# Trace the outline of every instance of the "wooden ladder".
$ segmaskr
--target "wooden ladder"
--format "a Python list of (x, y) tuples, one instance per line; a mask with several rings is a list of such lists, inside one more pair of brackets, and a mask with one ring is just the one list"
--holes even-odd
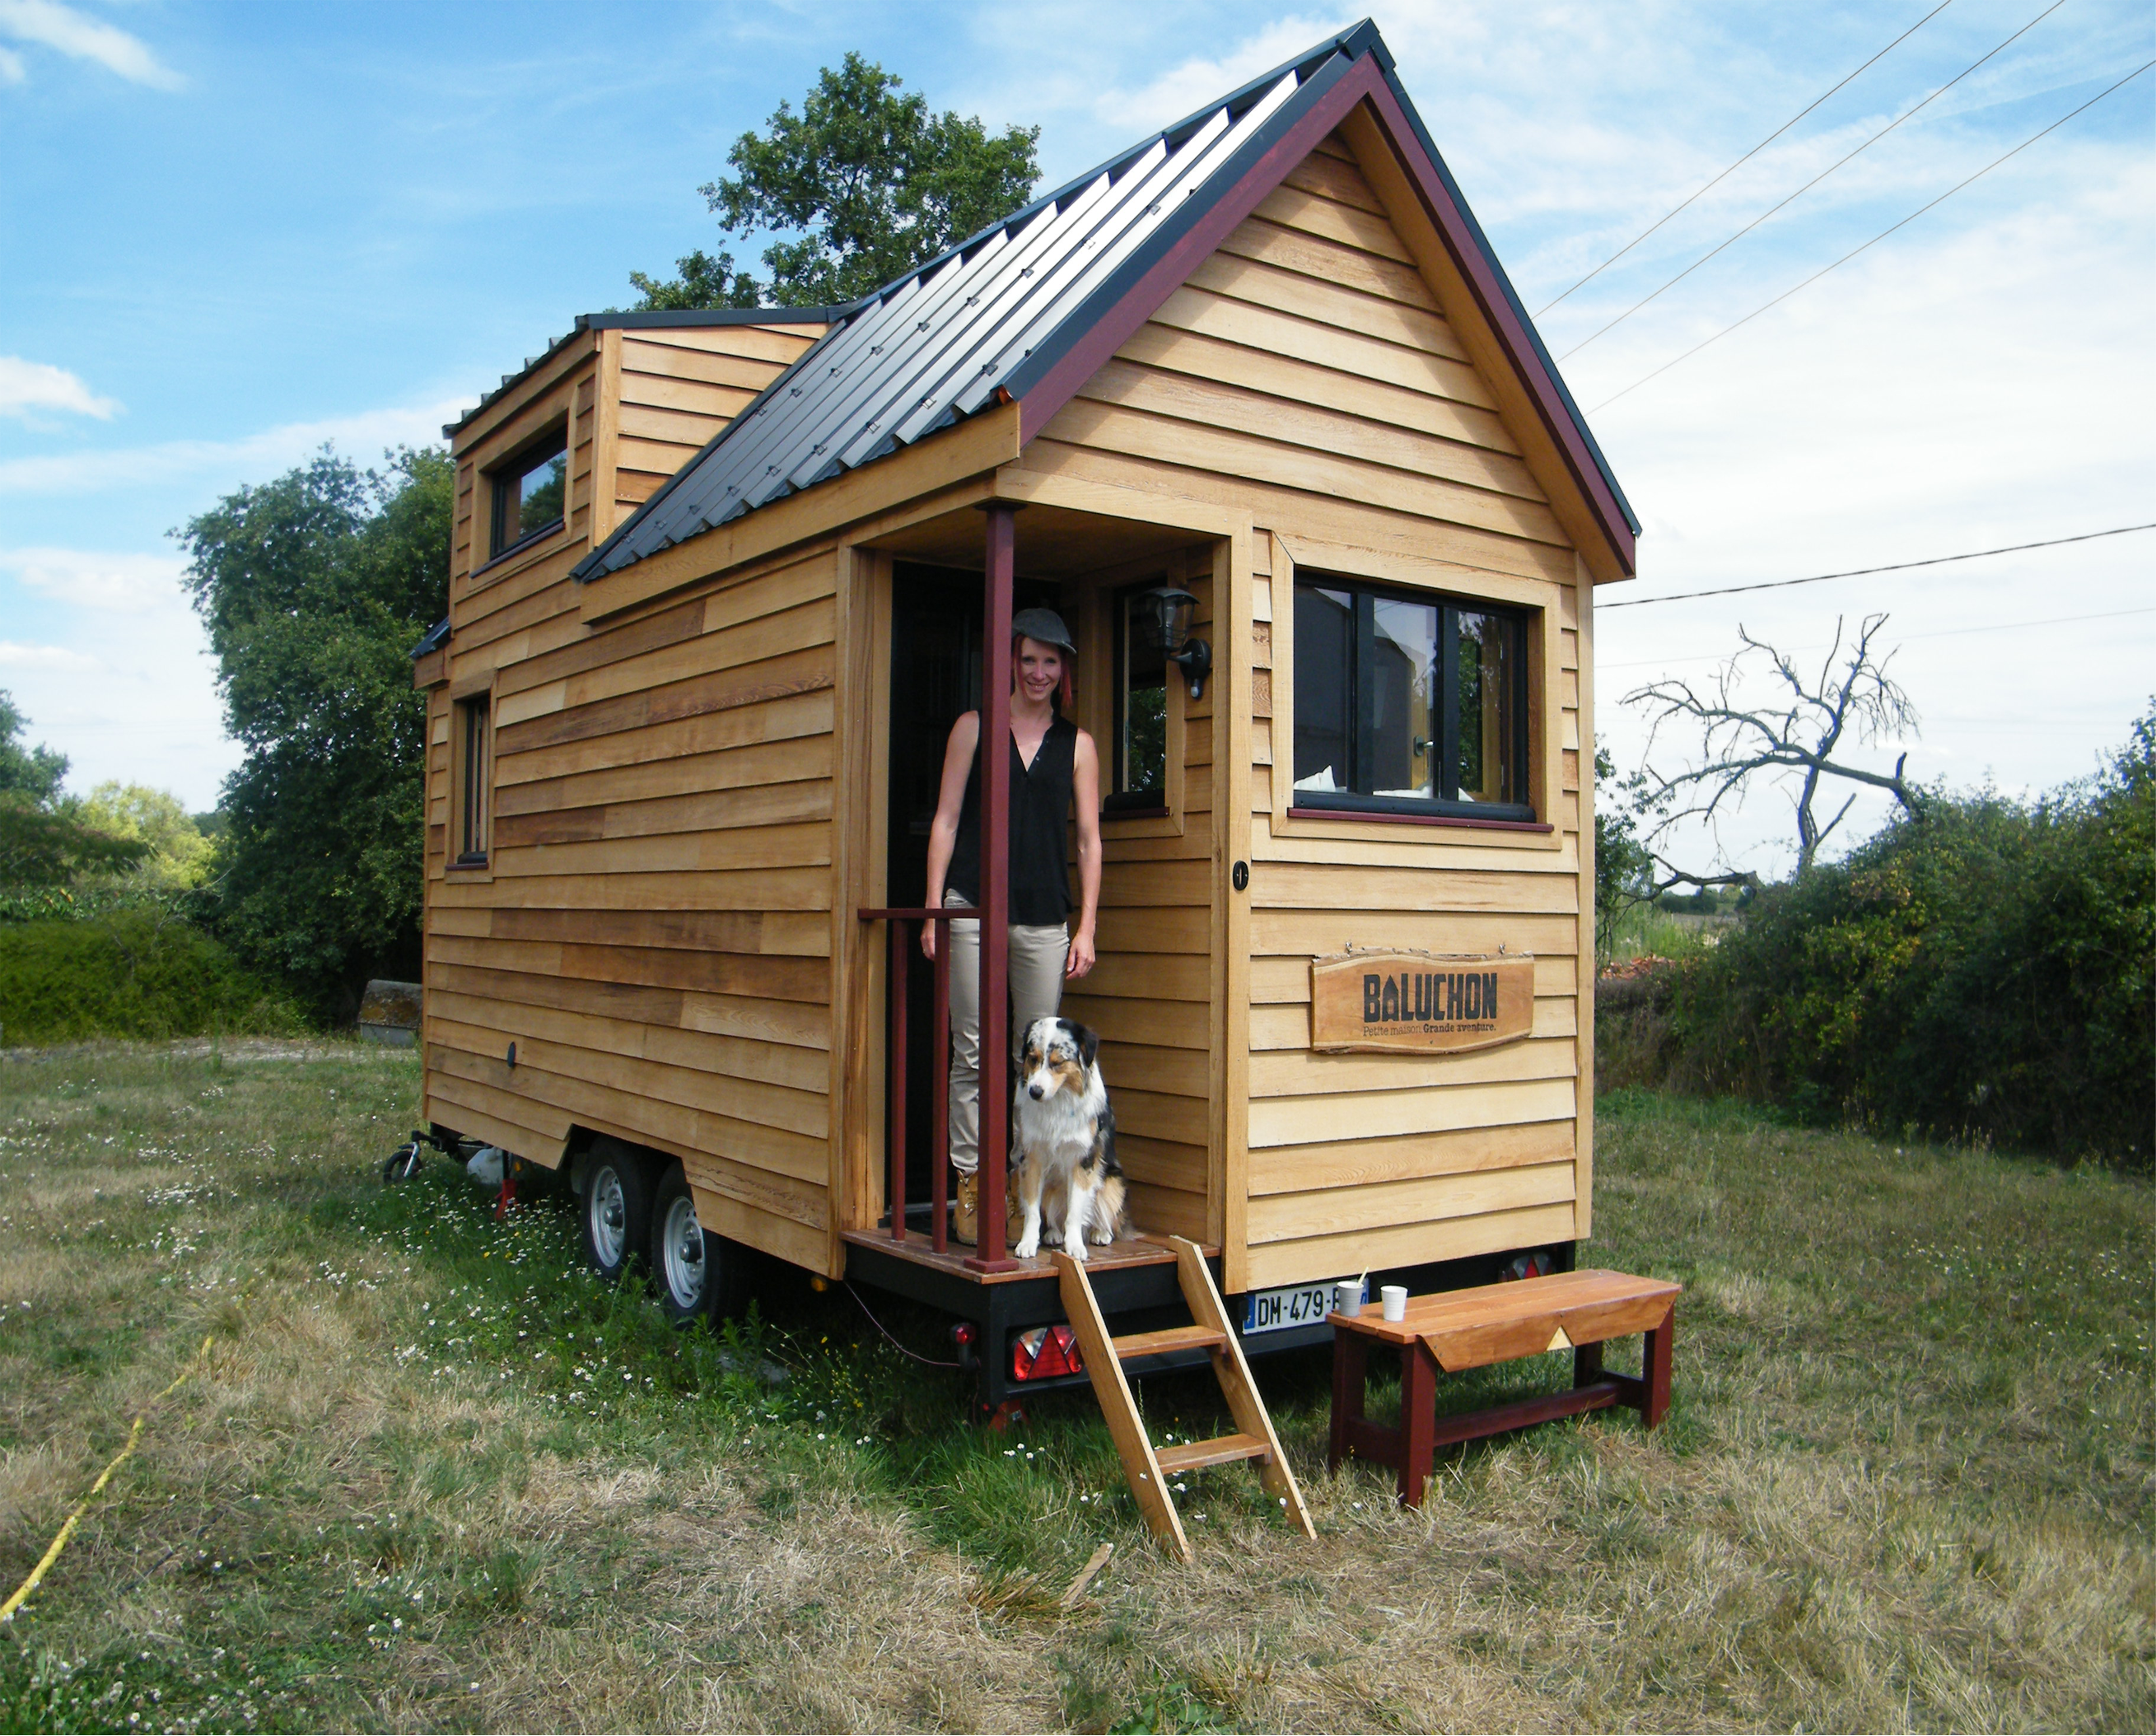
[[(1083, 1350), (1086, 1368), (1111, 1432), (1137, 1505), (1154, 1536), (1188, 1564), (1195, 1559), (1171, 1496), (1170, 1481), (1183, 1472), (1239, 1461), (1255, 1461), (1263, 1486), (1306, 1538), (1315, 1538), (1314, 1528), (1199, 1248), (1185, 1238), (1169, 1237), (1177, 1256), (1178, 1281), (1194, 1324), (1111, 1338), (1083, 1264), (1058, 1250), (1055, 1255), (1065, 1312)], [(1122, 1365), (1127, 1361), (1195, 1348), (1205, 1348), (1238, 1430), (1230, 1435), (1156, 1449), (1146, 1431)]]

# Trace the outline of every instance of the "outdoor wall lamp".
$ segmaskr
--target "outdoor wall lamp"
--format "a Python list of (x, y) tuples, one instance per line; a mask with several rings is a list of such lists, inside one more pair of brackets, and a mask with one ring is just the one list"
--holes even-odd
[(1202, 687), (1210, 668), (1211, 653), (1205, 640), (1189, 637), (1189, 629), (1198, 598), (1189, 592), (1163, 584), (1139, 593), (1133, 613), (1148, 648), (1160, 651), (1168, 660), (1178, 663), (1188, 681), (1191, 699), (1202, 698)]

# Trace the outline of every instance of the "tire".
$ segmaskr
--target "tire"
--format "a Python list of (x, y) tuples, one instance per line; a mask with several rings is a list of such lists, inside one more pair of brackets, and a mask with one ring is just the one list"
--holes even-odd
[(669, 1164), (654, 1193), (649, 1223), (649, 1243), (654, 1284), (662, 1311), (676, 1325), (722, 1319), (732, 1312), (742, 1251), (717, 1234), (704, 1230), (697, 1218), (693, 1194), (678, 1161)]
[(582, 1200), (584, 1252), (588, 1266), (608, 1282), (617, 1282), (632, 1271), (648, 1266), (651, 1189), (649, 1168), (644, 1160), (617, 1141), (603, 1139), (595, 1142), (589, 1157)]

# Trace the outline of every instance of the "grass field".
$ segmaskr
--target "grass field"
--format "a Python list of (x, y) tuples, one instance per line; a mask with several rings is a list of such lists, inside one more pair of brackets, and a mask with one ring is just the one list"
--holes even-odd
[[(1322, 1356), (1257, 1364), (1319, 1526), (1314, 1545), (1291, 1536), (1237, 1469), (1189, 1479), (1195, 1569), (1173, 1567), (1145, 1543), (1099, 1415), (1085, 1394), (1043, 1399), (1009, 1437), (967, 1427), (955, 1379), (891, 1349), (845, 1291), (767, 1283), (761, 1321), (725, 1341), (668, 1333), (649, 1306), (582, 1275), (568, 1213), (542, 1202), (497, 1223), (487, 1198), (447, 1165), (387, 1189), (376, 1166), (411, 1123), (418, 1075), (408, 1055), (260, 1045), (249, 1051), (87, 1050), (0, 1064), (0, 1591), (25, 1574), (149, 1400), (190, 1368), (33, 1600), (0, 1639), (0, 1725), (15, 1728), (2149, 1728), (2156, 1723), (2156, 1364), (2150, 1341), (2156, 1204), (2145, 1182), (1783, 1127), (1745, 1112), (1621, 1092), (1601, 1102), (1593, 1261), (1683, 1280), (1673, 1413), (1653, 1436), (1614, 1413), (1452, 1453), (1420, 1514), (1398, 1512), (1379, 1474), (1324, 1475)], [(1213, 1432), (1209, 1379), (1146, 1389), (1157, 1432)], [(894, 1334), (925, 1356), (948, 1353), (933, 1321), (870, 1298)], [(1065, 1583), (1100, 1540), (1118, 1553), (1075, 1611), (1055, 1607)], [(1563, 1376), (1547, 1364), (1457, 1386), (1461, 1401)]]

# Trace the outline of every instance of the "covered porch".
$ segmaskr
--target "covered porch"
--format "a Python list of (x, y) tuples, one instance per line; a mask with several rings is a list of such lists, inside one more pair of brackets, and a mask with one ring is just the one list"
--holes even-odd
[[(1101, 766), (1103, 871), (1096, 969), (1065, 986), (1064, 1012), (1099, 1030), (1137, 1230), (1189, 1235), (1217, 1249), (1222, 1212), (1216, 1025), (1224, 974), (1215, 940), (1219, 866), (1213, 817), (1213, 744), (1230, 659), (1218, 643), (1236, 540), (1229, 526), (1133, 496), (1107, 512), (1036, 497), (1021, 473), (1003, 472), (989, 494), (924, 516), (857, 551), (866, 681), (847, 701), (858, 711), (870, 800), (852, 883), (857, 993), (847, 1050), (850, 1175), (841, 1235), (850, 1249), (927, 1266), (973, 1284), (1054, 1275), (1045, 1254), (1020, 1263), (1008, 1253), (1004, 1165), (984, 1156), (1009, 1149), (1008, 755), (983, 762), (979, 1240), (973, 1248), (948, 1239), (948, 947), (931, 964), (919, 952), (921, 927), (949, 920), (924, 906), (927, 839), (947, 733), (959, 712), (980, 706), (984, 742), (1009, 735), (1012, 614), (1027, 605), (1055, 608), (1078, 642), (1073, 721), (1094, 736)], [(1096, 1271), (1173, 1265), (1164, 1243), (1138, 1239), (1095, 1251)], [(1162, 593), (1183, 599), (1163, 624)]]

